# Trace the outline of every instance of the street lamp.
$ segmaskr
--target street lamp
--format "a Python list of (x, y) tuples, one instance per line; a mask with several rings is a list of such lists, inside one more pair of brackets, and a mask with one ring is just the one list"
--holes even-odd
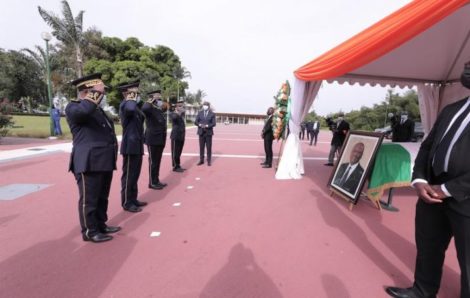
[(49, 54), (49, 42), (52, 38), (51, 34), (47, 32), (43, 32), (41, 35), (42, 39), (45, 40), (46, 44), (46, 73), (47, 81), (48, 95), (50, 110), (49, 108), (50, 122), (50, 133), (51, 137), (54, 136), (54, 131), (52, 113), (53, 104), (52, 101), (52, 93), (50, 75)]

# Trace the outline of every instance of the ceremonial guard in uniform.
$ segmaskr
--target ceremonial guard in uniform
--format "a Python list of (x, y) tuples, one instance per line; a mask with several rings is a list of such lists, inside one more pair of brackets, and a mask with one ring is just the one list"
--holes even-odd
[(212, 146), (213, 127), (217, 126), (216, 125), (216, 118), (214, 113), (210, 109), (210, 102), (203, 102), (203, 110), (199, 112), (195, 120), (195, 124), (198, 128), (197, 134), (199, 135), (200, 157), (200, 162), (196, 165), (200, 165), (204, 164), (204, 152), (206, 146), (207, 148), (207, 162), (208, 166), (211, 166)]
[(142, 110), (146, 117), (145, 124), (146, 122), (145, 138), (145, 142), (147, 146), (149, 155), (149, 188), (156, 189), (162, 189), (168, 184), (160, 182), (159, 176), (161, 161), (164, 148), (166, 144), (167, 130), (167, 123), (162, 110), (164, 103), (161, 98), (161, 90), (157, 90), (148, 93), (149, 98), (147, 102), (143, 104)]
[(138, 105), (140, 101), (139, 88), (139, 81), (132, 83), (128, 83), (118, 86), (119, 91), (122, 93), (124, 98), (120, 105), (119, 110), (123, 130), (123, 134), (120, 151), (123, 156), (123, 173), (121, 179), (121, 200), (123, 209), (130, 212), (139, 212), (143, 210), (140, 208), (148, 204), (138, 200), (138, 180), (140, 175), (144, 150), (143, 141), (144, 143), (144, 115)]
[(274, 138), (272, 123), (273, 122), (272, 118), (273, 118), (274, 109), (273, 107), (269, 107), (267, 111), (267, 117), (262, 131), (261, 136), (264, 140), (264, 148), (266, 156), (265, 157), (265, 161), (261, 163), (261, 164), (263, 168), (272, 168), (273, 152), (272, 146)]
[(185, 170), (180, 165), (180, 159), (184, 145), (185, 139), (185, 131), (184, 112), (185, 114), (184, 102), (180, 101), (180, 102), (172, 104), (172, 110), (170, 114), (171, 124), (172, 122), (172, 128), (170, 137), (171, 141), (172, 164), (174, 172), (184, 172)]
[(112, 180), (113, 170), (116, 170), (117, 148), (117, 141), (113, 123), (106, 115), (100, 106), (105, 93), (105, 86), (101, 79), (101, 74), (93, 74), (76, 80), (71, 83), (78, 89), (78, 99), (70, 102), (65, 109), (66, 117), (73, 139), (73, 144), (69, 169), (74, 174), (79, 190), (79, 202), (78, 207), (82, 236), (84, 241), (91, 241), (96, 243), (110, 240), (114, 237), (107, 234), (118, 232), (121, 228), (106, 225), (107, 218), (108, 198)]

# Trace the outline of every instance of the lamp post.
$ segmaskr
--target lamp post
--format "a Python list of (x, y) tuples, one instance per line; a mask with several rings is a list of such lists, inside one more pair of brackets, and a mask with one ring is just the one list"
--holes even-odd
[(49, 104), (50, 110), (49, 108), (50, 124), (50, 137), (54, 136), (54, 131), (52, 113), (53, 104), (52, 101), (52, 93), (50, 75), (49, 54), (49, 42), (52, 38), (51, 34), (47, 32), (43, 32), (41, 35), (42, 39), (45, 40), (46, 44), (46, 72), (47, 82), (48, 94)]

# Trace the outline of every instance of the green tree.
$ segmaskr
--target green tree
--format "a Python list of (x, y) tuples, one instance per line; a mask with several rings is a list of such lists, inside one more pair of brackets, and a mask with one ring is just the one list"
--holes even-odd
[(80, 11), (76, 17), (73, 16), (71, 9), (67, 1), (63, 0), (62, 3), (62, 18), (58, 16), (53, 12), (49, 12), (38, 6), (38, 10), (40, 15), (44, 20), (53, 30), (52, 34), (67, 47), (68, 47), (75, 53), (76, 69), (77, 77), (82, 77), (83, 67), (83, 58), (82, 47), (84, 42), (83, 27), (83, 19), (84, 11)]

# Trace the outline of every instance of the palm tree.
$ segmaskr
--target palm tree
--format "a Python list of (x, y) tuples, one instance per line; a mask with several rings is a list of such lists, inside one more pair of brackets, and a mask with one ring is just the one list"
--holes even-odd
[(198, 89), (195, 95), (195, 101), (200, 105), (202, 102), (203, 98), (207, 96), (207, 95), (203, 90), (199, 89)]
[(21, 51), (27, 52), (29, 55), (39, 67), (40, 68), (43, 75), (43, 79), (46, 80), (46, 54), (45, 50), (41, 47), (37, 45), (36, 44), (35, 49), (38, 51), (36, 52), (27, 48), (22, 49)]
[(39, 6), (38, 7), (39, 13), (44, 20), (53, 30), (52, 34), (60, 41), (64, 43), (64, 45), (73, 49), (76, 55), (76, 68), (78, 77), (81, 77), (83, 72), (82, 49), (81, 49), (84, 38), (83, 37), (83, 18), (84, 10), (80, 11), (76, 17), (74, 17), (67, 1), (63, 0), (62, 3), (62, 10), (63, 18), (58, 17), (55, 13), (46, 11)]

